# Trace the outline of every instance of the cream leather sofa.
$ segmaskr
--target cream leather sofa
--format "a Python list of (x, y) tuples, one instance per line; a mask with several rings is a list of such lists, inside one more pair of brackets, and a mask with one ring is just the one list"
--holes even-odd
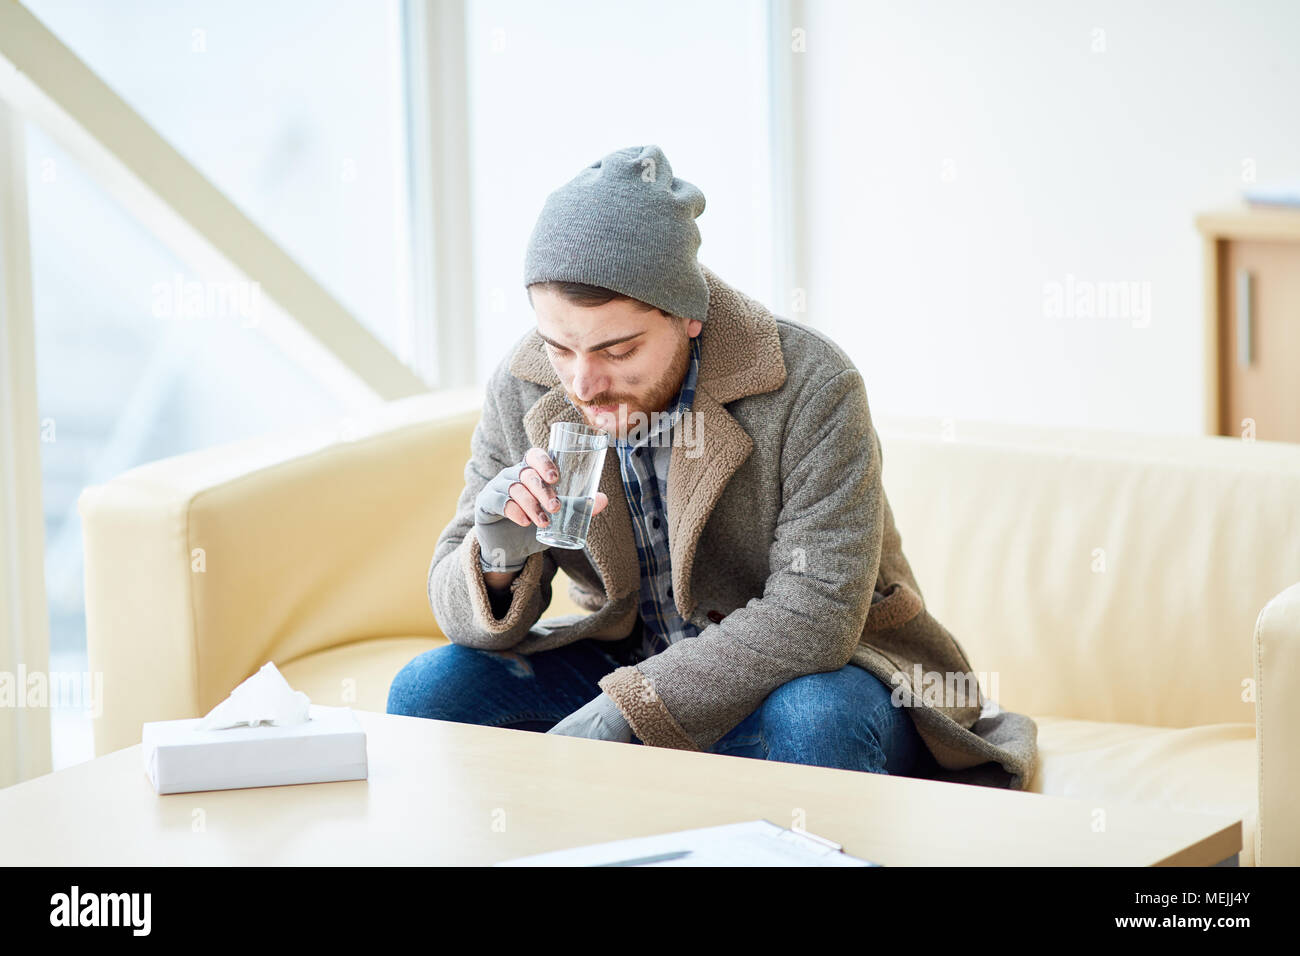
[[(1041, 760), (1033, 791), (1111, 801), (1139, 801), (1239, 815), (1243, 821), (1242, 863), (1300, 864), (1300, 816), (1294, 809), (1300, 758), (1300, 446), (1221, 438), (1165, 437), (879, 418), (886, 489), (926, 603), (962, 642), (990, 695), (1039, 722)], [(437, 537), (455, 510), (481, 394), (470, 390), (409, 398), (349, 420), (188, 454), (137, 468), (82, 494), (90, 667), (104, 674), (104, 713), (94, 729), (98, 754), (139, 742), (142, 721), (199, 716), (268, 659), (316, 702), (384, 711), (390, 679), (410, 658), (444, 641), (426, 600), (426, 572)], [(550, 614), (579, 612), (559, 578)]]

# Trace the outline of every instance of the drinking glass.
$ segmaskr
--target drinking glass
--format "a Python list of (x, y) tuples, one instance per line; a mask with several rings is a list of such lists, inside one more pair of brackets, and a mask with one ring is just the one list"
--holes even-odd
[(550, 547), (581, 549), (585, 547), (609, 439), (608, 433), (579, 423), (555, 422), (551, 426), (547, 451), (560, 476), (552, 485), (560, 504), (558, 512), (548, 515), (550, 522), (547, 527), (536, 529), (536, 540)]

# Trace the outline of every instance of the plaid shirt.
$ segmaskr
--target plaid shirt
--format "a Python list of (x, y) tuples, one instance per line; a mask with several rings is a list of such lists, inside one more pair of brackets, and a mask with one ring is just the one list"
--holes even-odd
[(653, 427), (636, 442), (615, 443), (636, 542), (637, 557), (641, 564), (641, 619), (644, 626), (639, 659), (653, 657), (669, 645), (701, 633), (695, 625), (682, 619), (673, 600), (672, 558), (668, 548), (668, 463), (672, 453), (673, 431), (684, 412), (689, 411), (695, 400), (695, 381), (699, 374), (700, 358), (700, 338), (696, 335), (691, 341), (691, 359), (671, 413), (649, 417)]
[(632, 520), (641, 574), (640, 615), (643, 623), (641, 647), (635, 653), (635, 661), (651, 657), (681, 639), (698, 635), (699, 629), (681, 617), (674, 602), (671, 578), (671, 564), (666, 507), (668, 474), (673, 432), (682, 414), (692, 407), (696, 387), (700, 349), (698, 336), (692, 338), (689, 366), (670, 414), (649, 415), (648, 428), (637, 442), (614, 442), (613, 447), (618, 453), (622, 478)]

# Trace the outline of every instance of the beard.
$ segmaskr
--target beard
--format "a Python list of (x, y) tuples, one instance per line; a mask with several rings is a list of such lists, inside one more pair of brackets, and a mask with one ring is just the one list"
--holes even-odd
[[(651, 414), (655, 412), (669, 412), (668, 406), (677, 396), (689, 366), (690, 358), (690, 337), (682, 324), (677, 349), (669, 366), (644, 396), (634, 396), (612, 397), (606, 394), (596, 396), (595, 400), (587, 403), (575, 402), (570, 394), (570, 401), (582, 410), (588, 424), (609, 432), (620, 441), (628, 438), (629, 418), (638, 411), (644, 413), (645, 419), (632, 422), (633, 430), (638, 433), (638, 437), (648, 433), (653, 423)], [(617, 426), (611, 428), (593, 424), (590, 408), (602, 405), (616, 405)]]

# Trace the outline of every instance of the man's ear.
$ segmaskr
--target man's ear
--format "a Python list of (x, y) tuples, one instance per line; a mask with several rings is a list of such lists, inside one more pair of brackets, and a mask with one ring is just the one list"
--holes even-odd
[(701, 320), (692, 319), (688, 320), (687, 328), (688, 336), (692, 338), (697, 337), (702, 329), (703, 324)]

